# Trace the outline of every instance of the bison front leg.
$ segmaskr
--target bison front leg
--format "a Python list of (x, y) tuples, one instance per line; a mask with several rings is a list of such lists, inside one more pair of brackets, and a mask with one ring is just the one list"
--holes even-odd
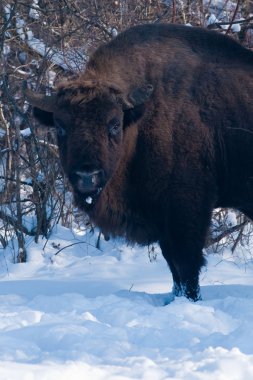
[(193, 301), (197, 301), (201, 299), (199, 283), (199, 275), (201, 268), (205, 263), (202, 251), (205, 241), (207, 231), (210, 223), (212, 207), (208, 207), (206, 203), (200, 208), (193, 204), (188, 205), (182, 202), (173, 204), (174, 212), (171, 214), (170, 223), (165, 223), (166, 227), (166, 231), (164, 231), (164, 235), (160, 242), (163, 255), (167, 262), (171, 270), (173, 278), (173, 292), (175, 296), (184, 296)]
[(203, 266), (205, 262), (201, 251), (193, 250), (195, 251), (190, 251), (186, 244), (185, 248), (181, 245), (173, 244), (173, 248), (161, 242), (160, 243), (163, 255), (167, 262), (169, 266), (172, 273), (173, 281), (173, 287), (172, 291), (175, 297), (184, 296), (191, 300), (196, 301), (200, 300), (201, 298), (199, 283), (199, 275), (201, 267)]
[[(179, 297), (183, 295), (181, 284), (181, 281), (179, 273), (173, 262), (169, 256), (170, 255), (166, 254), (168, 247), (168, 245), (161, 242), (160, 244), (162, 251), (163, 255), (167, 262), (171, 271), (173, 280), (173, 285), (172, 292), (174, 296)], [(172, 251), (170, 250), (169, 250), (170, 252)]]

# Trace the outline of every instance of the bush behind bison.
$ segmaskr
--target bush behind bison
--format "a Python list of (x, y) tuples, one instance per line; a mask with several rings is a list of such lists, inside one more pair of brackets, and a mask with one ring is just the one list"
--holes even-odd
[(200, 299), (199, 282), (199, 272), (204, 263), (202, 251), (214, 207), (233, 207), (253, 218), (253, 54), (228, 37), (214, 32), (185, 26), (160, 24), (138, 26), (125, 31), (109, 43), (99, 47), (91, 57), (84, 73), (74, 80), (62, 83), (54, 96), (49, 97), (26, 90), (26, 96), (34, 108), (34, 113), (41, 123), (56, 129), (62, 165), (72, 185), (76, 204), (88, 214), (93, 222), (106, 234), (125, 237), (128, 241), (144, 245), (157, 241), (172, 272), (175, 296), (183, 295), (194, 301)]

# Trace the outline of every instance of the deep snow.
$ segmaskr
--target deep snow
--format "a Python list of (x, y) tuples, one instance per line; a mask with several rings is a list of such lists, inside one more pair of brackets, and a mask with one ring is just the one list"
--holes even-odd
[[(147, 248), (132, 248), (122, 243), (102, 240), (101, 251), (95, 248), (96, 235), (76, 234), (58, 225), (43, 251), (46, 241), (42, 239), (38, 245), (28, 240), (29, 255), (27, 264), (13, 264), (11, 251), (2, 251), (0, 255), (0, 380), (79, 380), (124, 379), (163, 380), (167, 379), (202, 380), (247, 380), (253, 378), (253, 262), (247, 249), (239, 249), (234, 257), (228, 250), (220, 254), (207, 255), (208, 265), (201, 275), (201, 286), (203, 301), (192, 303), (181, 297), (170, 303), (172, 282), (170, 273), (158, 249), (156, 260), (150, 261)], [(62, 251), (55, 255), (58, 250), (65, 247)]]

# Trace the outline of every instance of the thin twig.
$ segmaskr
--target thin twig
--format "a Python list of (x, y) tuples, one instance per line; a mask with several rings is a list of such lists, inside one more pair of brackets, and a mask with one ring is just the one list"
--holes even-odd
[(207, 26), (208, 29), (212, 29), (216, 27), (229, 25), (240, 24), (248, 23), (253, 20), (253, 16), (247, 19), (241, 20), (236, 20), (232, 22), (233, 21), (225, 22), (216, 22), (211, 24)]
[(235, 19), (237, 13), (239, 9), (240, 1), (241, 0), (238, 0), (237, 3), (236, 7), (234, 12), (230, 23), (228, 28), (226, 32), (226, 34), (229, 34), (231, 30), (231, 28)]
[(217, 236), (215, 237), (209, 237), (207, 242), (206, 243), (206, 247), (208, 247), (218, 242), (224, 238), (225, 237), (232, 234), (232, 233), (237, 231), (244, 227), (249, 222), (246, 218), (246, 220), (239, 224), (235, 226), (233, 226), (227, 229), (223, 232)]
[(102, 250), (87, 242), (76, 242), (71, 244), (70, 244), (66, 246), (65, 246), (59, 250), (53, 255), (55, 256), (59, 254), (59, 253), (67, 248), (71, 247), (75, 245), (81, 244), (85, 244), (92, 247), (97, 249), (102, 252)]

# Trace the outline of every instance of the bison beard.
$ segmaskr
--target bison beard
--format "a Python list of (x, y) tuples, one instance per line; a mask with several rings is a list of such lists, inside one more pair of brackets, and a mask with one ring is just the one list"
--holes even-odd
[(199, 28), (173, 25), (142, 25), (127, 30), (107, 44), (100, 47), (91, 57), (84, 73), (74, 80), (62, 83), (54, 96), (48, 97), (25, 90), (27, 98), (34, 107), (34, 114), (44, 125), (56, 128), (62, 165), (72, 185), (77, 205), (88, 213), (92, 221), (107, 235), (126, 237), (128, 241), (144, 245), (159, 241), (163, 254), (171, 270), (174, 282), (173, 292), (175, 296), (185, 296), (194, 301), (200, 300), (199, 283), (199, 272), (204, 264), (203, 249), (213, 207), (232, 207), (243, 212), (249, 217), (253, 216), (253, 54), (229, 37)]

